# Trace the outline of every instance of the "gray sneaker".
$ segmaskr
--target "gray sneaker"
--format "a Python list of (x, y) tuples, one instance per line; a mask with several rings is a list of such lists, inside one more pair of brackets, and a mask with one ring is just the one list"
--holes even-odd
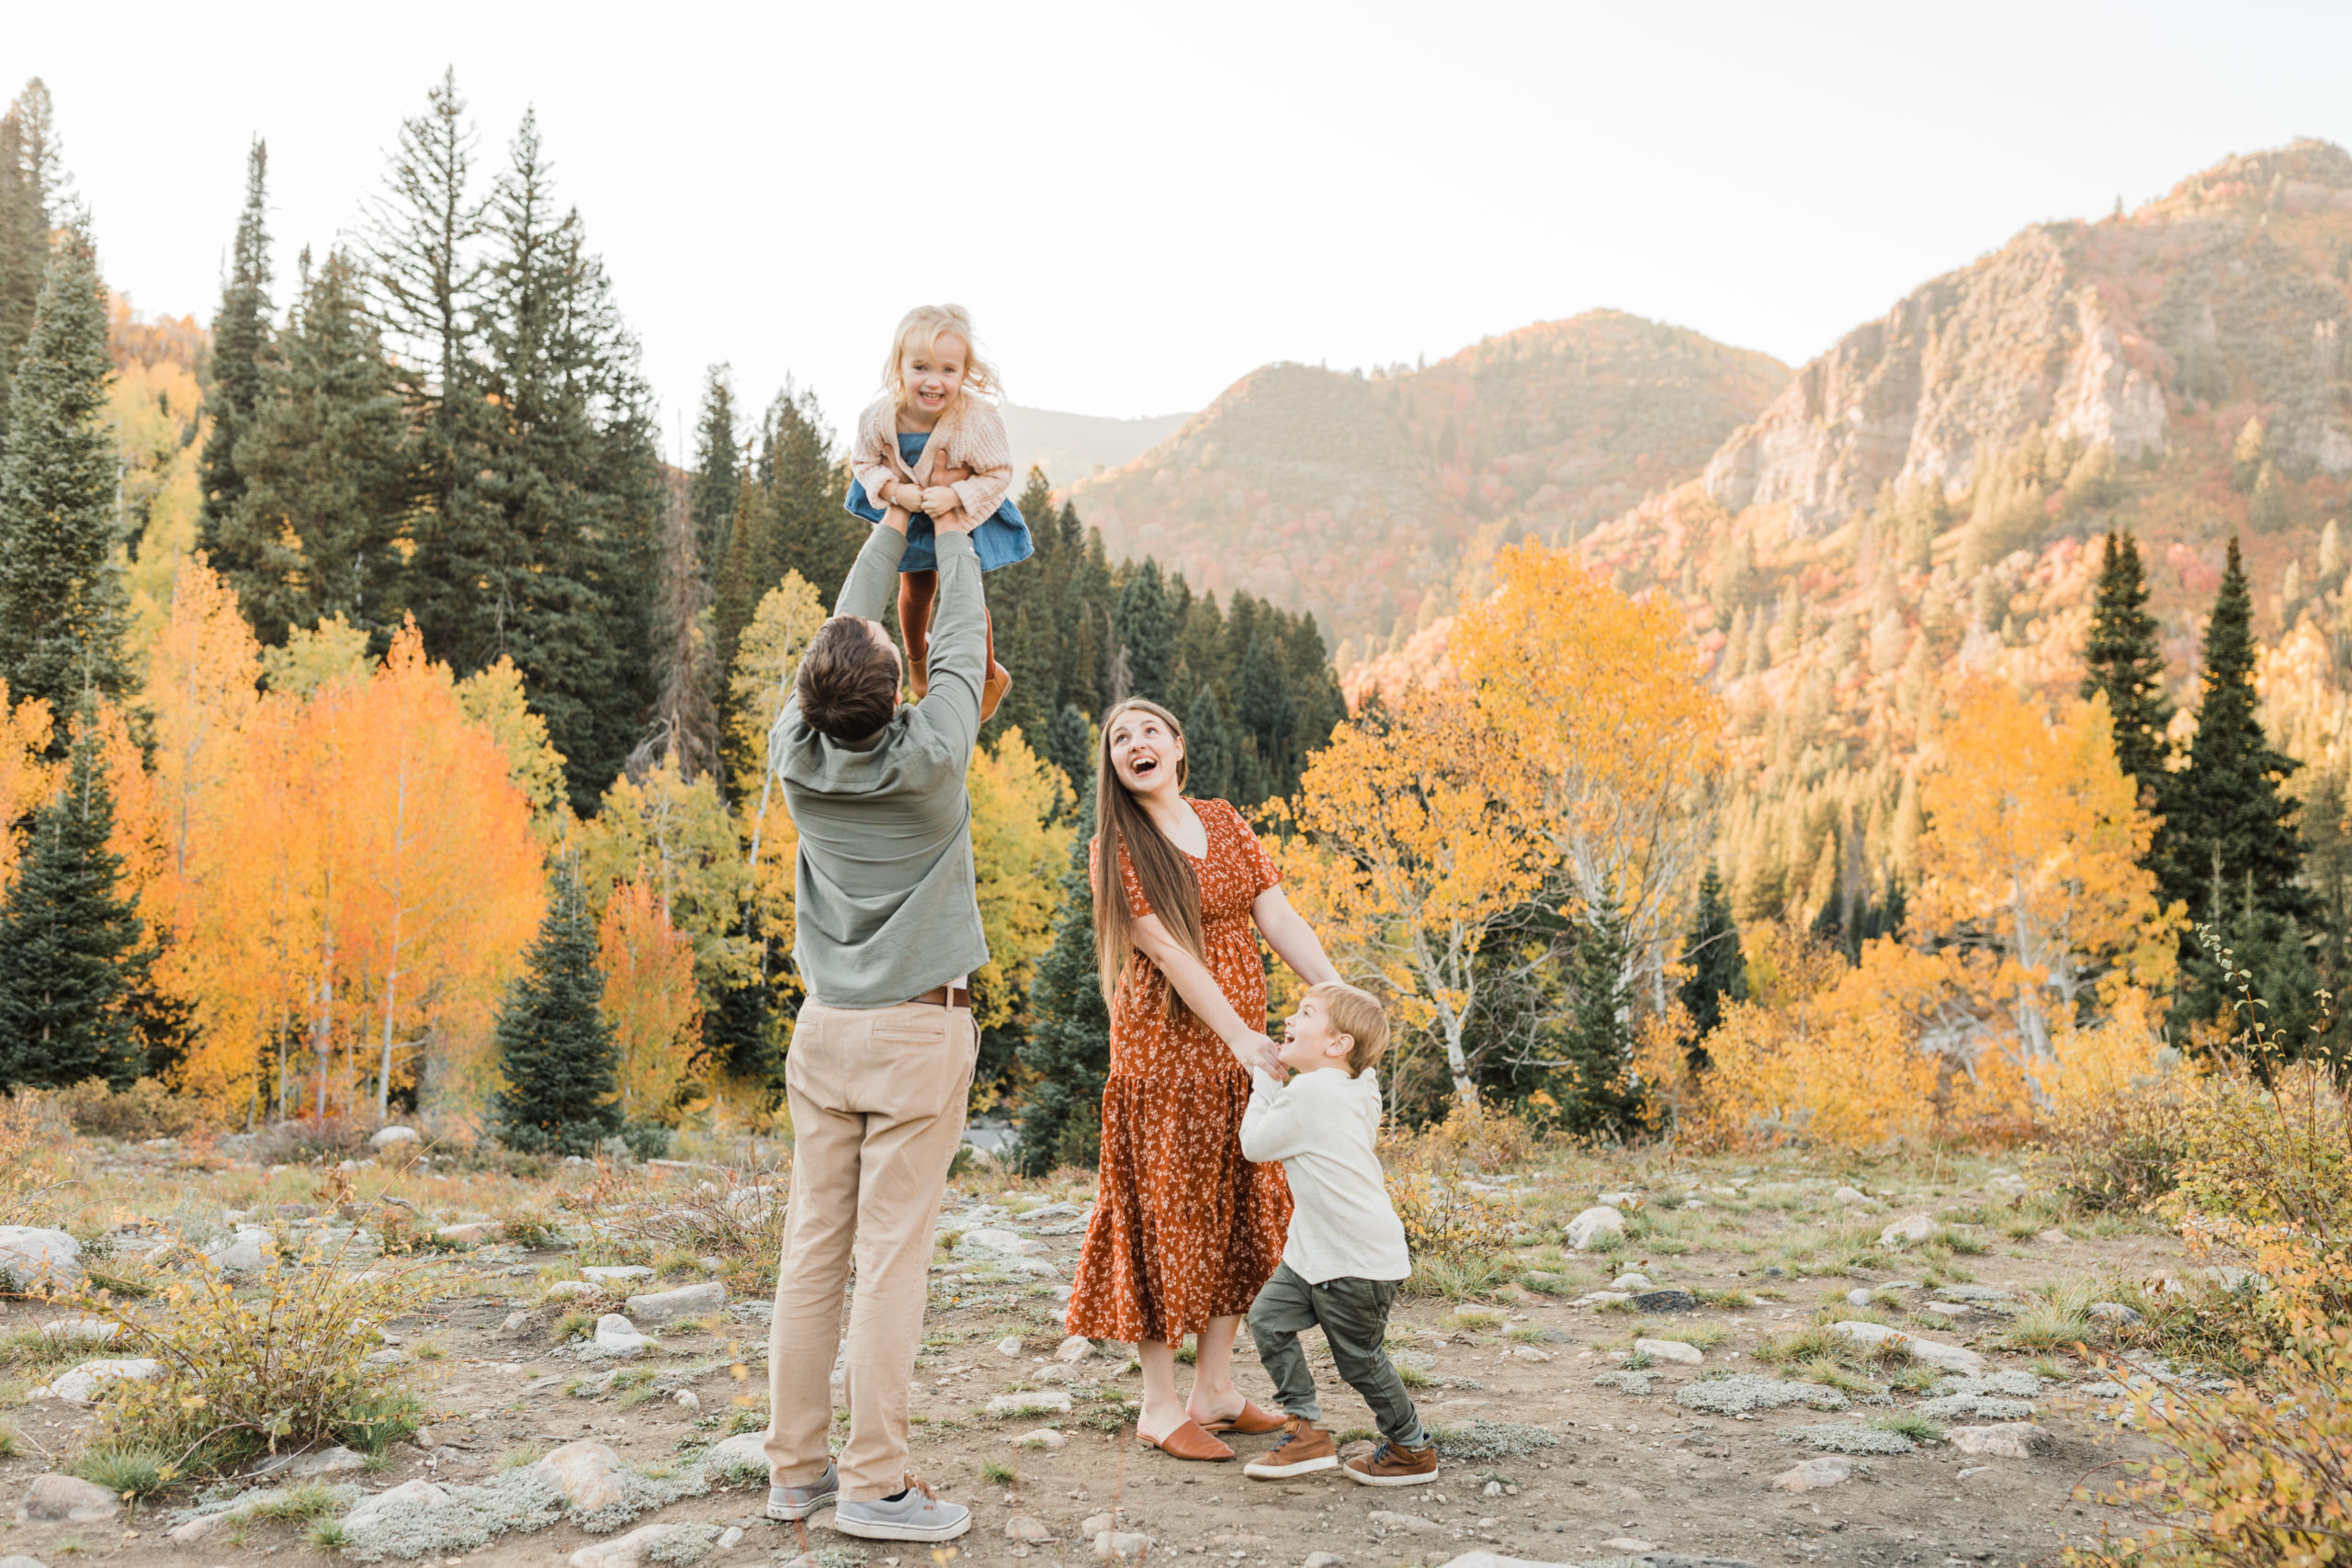
[(921, 1490), (910, 1488), (898, 1500), (842, 1501), (836, 1506), (831, 1527), (842, 1533), (871, 1540), (926, 1542), (949, 1540), (966, 1533), (970, 1525), (970, 1511), (966, 1506), (925, 1496)]
[(831, 1461), (818, 1483), (805, 1486), (771, 1485), (766, 1514), (772, 1520), (793, 1521), (806, 1519), (823, 1507), (835, 1503), (839, 1488), (837, 1466)]

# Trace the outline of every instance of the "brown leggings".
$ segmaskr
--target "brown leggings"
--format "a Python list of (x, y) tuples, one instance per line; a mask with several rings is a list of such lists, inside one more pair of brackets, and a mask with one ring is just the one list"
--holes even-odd
[[(934, 570), (900, 572), (899, 597), (899, 619), (910, 666), (925, 669), (927, 684), (927, 650), (929, 628), (938, 588), (938, 572)], [(986, 661), (990, 668), (995, 666), (992, 622), (984, 607), (984, 628), (986, 632)]]

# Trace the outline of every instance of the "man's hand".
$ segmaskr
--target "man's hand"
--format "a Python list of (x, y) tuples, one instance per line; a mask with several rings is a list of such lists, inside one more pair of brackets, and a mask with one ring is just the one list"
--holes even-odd
[(960, 499), (955, 491), (945, 485), (933, 485), (920, 491), (920, 509), (936, 519), (946, 512), (956, 510), (960, 504)]

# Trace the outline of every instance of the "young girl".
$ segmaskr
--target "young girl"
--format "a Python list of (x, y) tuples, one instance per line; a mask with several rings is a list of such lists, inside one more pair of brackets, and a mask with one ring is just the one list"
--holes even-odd
[[(999, 389), (995, 371), (977, 355), (970, 316), (961, 306), (917, 306), (898, 325), (879, 397), (860, 416), (851, 454), (852, 477), (846, 509), (871, 522), (885, 520), (887, 507), (910, 514), (901, 569), (899, 612), (914, 695), (919, 701), (926, 690), (927, 637), (937, 582), (934, 518), (956, 511), (982, 519), (970, 534), (983, 572), (1016, 563), (1033, 553), (1029, 529), (1009, 495), (1012, 474), (1009, 438), (991, 399)], [(981, 717), (992, 716), (1012, 681), (1009, 672), (994, 658), (990, 624)]]

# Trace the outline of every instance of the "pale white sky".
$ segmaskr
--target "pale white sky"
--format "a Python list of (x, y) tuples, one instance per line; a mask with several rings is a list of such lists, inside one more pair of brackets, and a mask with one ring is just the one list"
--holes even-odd
[(323, 247), (356, 222), (401, 119), (452, 62), (495, 163), (526, 103), (536, 105), (559, 181), (606, 260), (673, 433), (691, 419), (704, 365), (729, 359), (744, 401), (761, 404), (788, 373), (817, 388), (837, 429), (869, 393), (892, 323), (910, 303), (947, 299), (969, 305), (1021, 403), (1125, 416), (1200, 407), (1251, 367), (1282, 357), (1353, 367), (1445, 355), (1484, 335), (1609, 304), (1801, 362), (1921, 281), (1998, 245), (2026, 222), (2138, 203), (2224, 155), (2312, 135), (2352, 142), (2352, 6), (2322, 4), (1622, 5), (1382, 4), (981, 5), (230, 4), (25, 7), (0, 34), (0, 87), (40, 73), (55, 95), (67, 163), (94, 214), (106, 275), (143, 310), (212, 313), (252, 133), (268, 138), (282, 304), (301, 243)]

